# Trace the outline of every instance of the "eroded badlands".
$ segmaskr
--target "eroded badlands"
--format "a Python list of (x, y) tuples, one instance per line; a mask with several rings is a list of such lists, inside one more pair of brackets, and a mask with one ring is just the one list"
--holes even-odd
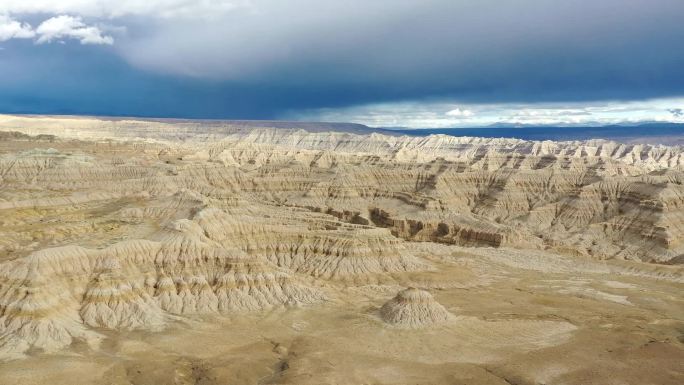
[(377, 133), (358, 126), (301, 124), (303, 128), (240, 122), (199, 122), (0, 116), (0, 383), (23, 384), (109, 384), (440, 384), (680, 384), (684, 382), (684, 149), (677, 147), (620, 144), (606, 141), (551, 142), (435, 136), (411, 137)]

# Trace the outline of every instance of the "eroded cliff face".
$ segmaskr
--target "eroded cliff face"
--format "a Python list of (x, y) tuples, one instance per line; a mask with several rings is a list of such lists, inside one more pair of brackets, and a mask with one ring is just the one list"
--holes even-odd
[(50, 351), (68, 346), (76, 338), (97, 342), (100, 329), (161, 329), (179, 317), (194, 315), (222, 315), (280, 307), (307, 306), (336, 300), (335, 281), (349, 286), (370, 284), (398, 274), (433, 271), (434, 264), (415, 252), (411, 242), (431, 242), (448, 245), (544, 250), (599, 259), (623, 259), (665, 264), (682, 264), (684, 254), (684, 159), (682, 149), (662, 146), (626, 145), (603, 141), (559, 143), (435, 136), (416, 138), (372, 134), (222, 127), (208, 133), (199, 125), (174, 126), (160, 123), (0, 117), (0, 178), (0, 348), (6, 356), (16, 356), (36, 346)]

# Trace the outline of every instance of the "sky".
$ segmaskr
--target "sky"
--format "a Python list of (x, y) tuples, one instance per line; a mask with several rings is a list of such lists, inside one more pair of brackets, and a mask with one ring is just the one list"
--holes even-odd
[(373, 126), (427, 128), (488, 126), (493, 124), (576, 125), (633, 124), (645, 122), (684, 122), (684, 0), (297, 0), (0, 0), (0, 113), (26, 113), (229, 119), (282, 119), (356, 122)]

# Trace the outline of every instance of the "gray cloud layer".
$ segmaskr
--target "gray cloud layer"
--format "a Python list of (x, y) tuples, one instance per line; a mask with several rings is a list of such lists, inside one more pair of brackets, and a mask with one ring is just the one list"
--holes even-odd
[[(290, 109), (344, 106), (376, 102), (446, 98), (474, 102), (492, 101), (503, 102), (633, 99), (684, 95), (684, 49), (678, 49), (684, 40), (684, 0), (376, 0), (372, 1), (268, 0), (131, 0), (123, 2), (111, 0), (80, 1), (7, 0), (0, 3), (0, 11), (21, 22), (32, 15), (83, 17), (83, 28), (104, 23), (122, 28), (112, 35), (115, 41), (111, 50), (137, 70), (152, 74), (213, 83), (226, 98), (242, 97), (263, 106), (265, 117)], [(112, 42), (110, 34), (100, 33), (90, 41)]]
[(215, 19), (167, 20), (137, 27), (134, 35), (119, 46), (121, 55), (136, 66), (154, 71), (251, 83), (318, 89), (320, 93), (328, 89), (357, 93), (364, 88), (370, 93), (399, 97), (446, 95), (471, 97), (476, 99), (532, 97), (536, 91), (543, 98), (583, 98), (588, 97), (607, 98), (682, 93), (684, 82), (676, 69), (684, 66), (684, 50), (673, 49), (684, 41), (681, 17), (684, 13), (684, 3), (680, 0), (578, 0), (561, 2), (553, 0), (498, 1), (428, 0), (394, 0), (327, 2), (308, 0), (281, 1), (262, 0)]

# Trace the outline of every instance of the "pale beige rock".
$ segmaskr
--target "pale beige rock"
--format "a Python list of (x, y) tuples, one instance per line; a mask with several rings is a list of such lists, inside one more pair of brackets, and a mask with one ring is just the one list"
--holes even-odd
[(431, 294), (427, 291), (414, 288), (409, 288), (399, 292), (394, 298), (384, 304), (380, 310), (380, 315), (383, 321), (389, 324), (400, 327), (411, 328), (421, 328), (443, 323), (453, 320), (454, 316), (435, 300)]
[[(63, 117), (4, 116), (0, 121), (0, 359), (36, 357), (45, 350), (59, 367), (77, 370), (64, 357), (76, 356), (99, 368), (95, 383), (168, 383), (219, 378), (221, 373), (206, 374), (203, 358), (214, 357), (213, 367), (229, 372), (248, 361), (250, 367), (224, 383), (240, 383), (253, 367), (266, 368), (252, 378), (254, 383), (362, 383), (370, 380), (354, 373), (378, 373), (378, 383), (397, 383), (416, 366), (425, 365), (420, 373), (459, 372), (463, 365), (484, 365), (476, 373), (498, 383), (502, 363), (536, 354), (557, 356), (556, 366), (582, 361), (571, 352), (600, 340), (613, 373), (638, 357), (655, 357), (662, 374), (673, 372), (665, 357), (677, 359), (684, 246), (684, 177), (682, 148), (601, 141), (551, 142), (435, 136), (411, 137), (373, 133), (248, 127), (238, 123), (150, 121)], [(173, 370), (158, 369), (168, 377), (138, 378), (133, 362), (156, 368), (162, 362)], [(524, 383), (578, 383), (545, 372), (533, 378), (520, 377)], [(0, 376), (28, 372), (13, 362), (12, 369), (0, 368)], [(415, 383), (459, 382), (448, 376), (432, 382), (417, 376)], [(580, 366), (567, 371), (585, 380)], [(322, 378), (305, 377), (313, 369), (323, 373)], [(401, 287), (424, 287), (404, 291), (386, 302)], [(652, 351), (651, 338), (659, 342), (662, 351)], [(26, 360), (33, 371), (49, 370)], [(97, 347), (104, 335), (115, 341)], [(430, 295), (437, 289), (443, 306)], [(445, 309), (459, 309), (457, 318)]]

